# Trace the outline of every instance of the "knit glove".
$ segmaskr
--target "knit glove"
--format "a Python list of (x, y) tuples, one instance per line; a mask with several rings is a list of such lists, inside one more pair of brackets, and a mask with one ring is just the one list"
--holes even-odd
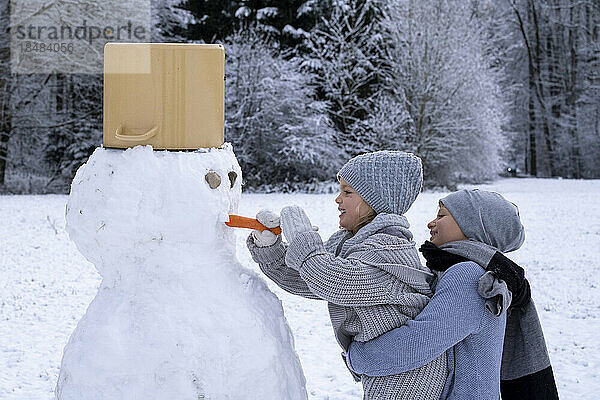
[(511, 292), (513, 296), (511, 304), (511, 307), (515, 308), (524, 308), (529, 302), (531, 298), (531, 292), (529, 283), (525, 277), (524, 269), (515, 263), (500, 252), (495, 252), (486, 269), (492, 272), (494, 276), (506, 282), (508, 288)]
[[(253, 230), (251, 235), (254, 242), (258, 247), (267, 247), (275, 244), (279, 235), (275, 235), (272, 231), (268, 230), (261, 231), (259, 230)], [(268, 228), (274, 228), (280, 225), (280, 220), (279, 216), (275, 213), (269, 210), (264, 209), (257, 212), (256, 218), (259, 222)]]
[(312, 231), (313, 229), (309, 219), (302, 208), (298, 206), (286, 206), (281, 211), (281, 226), (283, 234), (288, 242), (288, 243), (292, 243), (297, 236), (302, 233)]

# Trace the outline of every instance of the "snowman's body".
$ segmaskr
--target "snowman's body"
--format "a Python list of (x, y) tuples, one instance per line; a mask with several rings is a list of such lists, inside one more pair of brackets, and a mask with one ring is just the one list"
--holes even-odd
[[(67, 207), (67, 230), (81, 252), (96, 266), (103, 279), (98, 293), (72, 335), (65, 349), (56, 394), (59, 400), (84, 399), (111, 399), (255, 399), (307, 399), (304, 377), (280, 303), (256, 274), (240, 265), (235, 256), (234, 234), (223, 223), (225, 215), (236, 211), (241, 192), (241, 171), (230, 146), (221, 149), (185, 153), (155, 152), (149, 147), (139, 147), (123, 151), (99, 148), (75, 175)], [(220, 176), (221, 184), (211, 189), (205, 177), (209, 173)]]

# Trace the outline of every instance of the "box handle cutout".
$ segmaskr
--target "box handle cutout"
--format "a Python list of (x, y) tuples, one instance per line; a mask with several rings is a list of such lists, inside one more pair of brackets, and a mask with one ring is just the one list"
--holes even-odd
[(147, 140), (155, 136), (158, 132), (158, 127), (155, 127), (142, 134), (125, 134), (125, 129), (122, 125), (118, 127), (115, 133), (115, 137), (120, 140), (131, 142), (139, 142)]

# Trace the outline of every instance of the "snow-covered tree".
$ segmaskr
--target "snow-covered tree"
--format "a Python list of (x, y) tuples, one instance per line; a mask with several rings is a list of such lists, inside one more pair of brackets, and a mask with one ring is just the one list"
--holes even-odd
[(246, 30), (252, 27), (259, 30), (267, 36), (283, 50), (292, 49), (302, 44), (310, 31), (320, 22), (322, 17), (329, 14), (331, 7), (331, 0), (212, 0), (196, 1), (188, 0), (183, 3), (182, 7), (190, 11), (194, 17), (194, 21), (184, 33), (188, 39), (209, 42), (222, 41), (236, 30), (241, 29)]
[(76, 171), (102, 142), (102, 75), (56, 74), (51, 76), (48, 86), (48, 104), (51, 108), (47, 110), (45, 121), (39, 121), (39, 129), (48, 130), (44, 148), (44, 158), (48, 179), (46, 183), (46, 190), (53, 191), (63, 191), (67, 189)]
[(6, 169), (8, 157), (8, 147), (10, 136), (12, 129), (12, 118), (11, 95), (14, 83), (14, 77), (11, 73), (10, 68), (10, 2), (7, 0), (0, 0), (0, 188), (5, 184)]
[(251, 30), (234, 34), (226, 42), (226, 139), (232, 143), (244, 171), (246, 181), (251, 186), (275, 184), (282, 188), (291, 188), (297, 182), (321, 181), (332, 179), (343, 161), (342, 154), (332, 141), (333, 131), (323, 102), (314, 101), (310, 75), (300, 72), (297, 62), (285, 60), (257, 33)]
[(185, 40), (183, 33), (190, 24), (195, 22), (193, 15), (189, 10), (184, 9), (184, 0), (151, 0), (151, 13), (152, 35), (152, 41), (157, 42), (176, 42)]
[(336, 143), (347, 152), (354, 155), (365, 150), (360, 144), (362, 136), (365, 132), (362, 122), (368, 118), (373, 104), (373, 97), (378, 91), (385, 68), (383, 53), (385, 46), (379, 25), (379, 5), (376, 1), (366, 0), (334, 0), (331, 15), (322, 21), (322, 27), (312, 32), (308, 42), (309, 51), (302, 65), (304, 70), (314, 74), (319, 96), (328, 102), (329, 115), (337, 130)]
[(359, 153), (383, 150), (400, 150), (414, 152), (412, 145), (414, 138), (414, 124), (411, 116), (405, 108), (405, 99), (402, 90), (388, 91), (381, 90), (373, 99), (368, 118), (353, 125), (355, 132), (356, 140), (353, 145), (355, 153)]
[(222, 42), (227, 37), (236, 29), (236, 23), (235, 12), (239, 5), (239, 1), (233, 0), (205, 0), (201, 1), (185, 0), (180, 6), (192, 15), (193, 20), (181, 34), (189, 40), (208, 43)]
[(42, 148), (47, 135), (46, 130), (38, 130), (28, 124), (27, 120), (35, 118), (40, 119), (45, 118), (36, 111), (43, 107), (48, 83), (51, 77), (49, 74), (19, 74), (14, 71), (11, 50), (11, 39), (10, 0), (0, 0), (0, 192), (6, 191), (17, 192), (29, 192), (36, 189), (30, 184), (29, 175), (43, 175), (44, 169), (40, 162), (40, 148)]
[[(501, 170), (500, 155), (504, 145), (502, 128), (505, 118), (503, 94), (498, 84), (501, 78), (497, 70), (490, 65), (484, 31), (478, 23), (471, 4), (456, 0), (437, 0), (425, 1), (403, 0), (388, 3), (384, 17), (385, 36), (388, 47), (390, 68), (386, 78), (383, 98), (387, 103), (389, 123), (383, 114), (377, 117), (379, 131), (400, 129), (397, 147), (416, 153), (423, 159), (426, 180), (434, 184), (451, 185), (459, 181), (491, 178)], [(404, 121), (399, 129), (397, 120)]]

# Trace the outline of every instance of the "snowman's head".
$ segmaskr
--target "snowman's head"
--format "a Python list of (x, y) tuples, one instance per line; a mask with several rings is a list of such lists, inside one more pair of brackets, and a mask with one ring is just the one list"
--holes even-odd
[(227, 215), (236, 212), (241, 194), (242, 171), (229, 144), (221, 148), (192, 152), (153, 151), (150, 146), (121, 150), (98, 148), (78, 171), (73, 181), (66, 212), (67, 230), (83, 255), (94, 264), (104, 277), (124, 262), (141, 264), (173, 254), (173, 260), (182, 252), (198, 252), (233, 251), (234, 242), (231, 230), (223, 225)]

